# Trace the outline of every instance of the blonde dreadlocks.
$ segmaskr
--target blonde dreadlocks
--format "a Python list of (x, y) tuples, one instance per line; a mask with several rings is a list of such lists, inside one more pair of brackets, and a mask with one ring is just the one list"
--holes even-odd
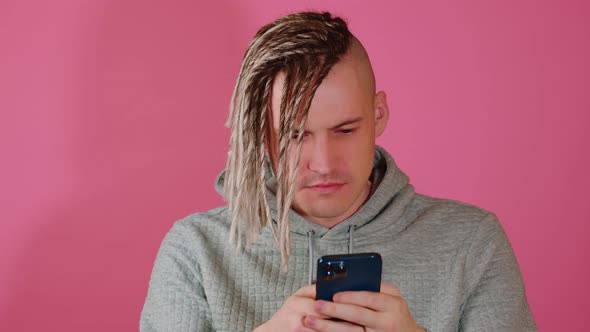
[[(230, 242), (236, 243), (238, 253), (242, 248), (242, 235), (246, 234), (246, 247), (250, 246), (268, 222), (275, 240), (281, 252), (281, 265), (286, 271), (290, 248), (290, 242), (288, 214), (292, 202), (305, 122), (315, 92), (332, 67), (349, 48), (353, 38), (344, 21), (327, 13), (303, 12), (282, 17), (260, 29), (251, 42), (244, 57), (230, 105), (230, 114), (227, 124), (231, 129), (230, 145), (224, 179), (224, 191), (231, 217)], [(269, 149), (269, 134), (272, 129), (269, 123), (270, 99), (274, 78), (280, 72), (284, 72), (285, 80), (280, 107), (278, 139), (278, 157), (276, 174), (277, 184), (277, 226), (273, 224), (266, 192), (266, 154)], [(299, 116), (300, 122), (297, 136), (294, 168), (291, 173), (289, 158), (296, 120)]]

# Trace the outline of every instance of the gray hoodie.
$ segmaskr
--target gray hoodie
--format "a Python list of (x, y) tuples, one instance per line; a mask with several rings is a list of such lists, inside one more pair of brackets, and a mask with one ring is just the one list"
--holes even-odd
[[(537, 331), (528, 305), (519, 268), (508, 240), (494, 214), (474, 206), (455, 201), (429, 197), (415, 193), (407, 177), (383, 148), (376, 147), (374, 168), (371, 177), (373, 185), (371, 196), (356, 213), (331, 229), (307, 221), (294, 211), (290, 211), (292, 249), (287, 274), (280, 271), (280, 255), (268, 226), (264, 229), (251, 249), (237, 256), (235, 247), (229, 244), (229, 216), (226, 206), (194, 214), (176, 222), (163, 240), (155, 262), (140, 322), (140, 331), (249, 331), (270, 319), (288, 297), (301, 287), (310, 283), (318, 256), (354, 252), (379, 252), (383, 260), (382, 280), (398, 287), (417, 323), (431, 331)], [(271, 175), (268, 180), (268, 196), (274, 223), (276, 219), (276, 199), (274, 195), (274, 179)], [(218, 192), (223, 184), (223, 172), (217, 179)]]

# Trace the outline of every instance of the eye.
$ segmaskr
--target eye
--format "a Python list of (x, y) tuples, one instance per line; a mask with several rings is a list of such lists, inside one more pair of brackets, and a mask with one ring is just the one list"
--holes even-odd
[[(293, 140), (297, 140), (298, 138), (299, 133), (298, 132), (294, 132), (291, 138)], [(303, 137), (304, 139), (307, 135), (308, 137), (308, 133), (304, 132), (303, 135), (302, 139)]]
[(338, 133), (343, 134), (349, 134), (353, 133), (356, 129), (357, 128), (348, 128), (346, 129), (342, 129), (338, 130)]

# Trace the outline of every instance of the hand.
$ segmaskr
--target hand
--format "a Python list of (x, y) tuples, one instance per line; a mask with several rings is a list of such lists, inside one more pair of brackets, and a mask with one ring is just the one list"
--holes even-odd
[(314, 332), (314, 330), (304, 326), (303, 321), (303, 317), (313, 317), (319, 319), (328, 318), (314, 311), (316, 291), (316, 285), (309, 285), (301, 288), (286, 300), (281, 308), (273, 315), (271, 319), (254, 330), (256, 332), (273, 331), (286, 331), (309, 332)]
[[(361, 291), (340, 292), (334, 295), (333, 302), (323, 301), (316, 301), (314, 315), (307, 315), (304, 319), (305, 326), (316, 331), (387, 331), (404, 332), (425, 331), (418, 327), (412, 316), (406, 303), (397, 288), (391, 284), (381, 283), (381, 293)], [(318, 315), (323, 315), (344, 321), (334, 321), (327, 319), (319, 318)]]

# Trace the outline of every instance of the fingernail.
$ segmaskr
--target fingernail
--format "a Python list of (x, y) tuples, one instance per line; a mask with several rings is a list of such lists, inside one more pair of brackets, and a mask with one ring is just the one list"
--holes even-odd
[(315, 318), (311, 316), (307, 316), (306, 319), (306, 325), (308, 325), (308, 326), (312, 327), (314, 326), (316, 322)]
[(321, 301), (317, 301), (315, 304), (315, 310), (319, 312), (321, 312), (324, 308), (325, 304)]

